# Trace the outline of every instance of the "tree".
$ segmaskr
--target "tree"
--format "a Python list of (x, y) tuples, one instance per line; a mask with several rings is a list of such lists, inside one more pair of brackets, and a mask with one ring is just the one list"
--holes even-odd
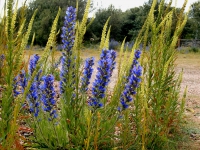
[(87, 33), (88, 37), (92, 37), (95, 38), (100, 39), (103, 27), (108, 18), (109, 16), (110, 18), (109, 25), (107, 26), (111, 26), (110, 38), (113, 39), (117, 40), (121, 40), (123, 39), (121, 35), (122, 18), (122, 13), (121, 9), (117, 9), (112, 5), (111, 5), (107, 8), (102, 8), (98, 9), (96, 13), (95, 14), (95, 18), (91, 26), (88, 30)]
[(200, 39), (200, 2), (196, 2), (191, 5), (191, 9), (189, 13), (189, 17), (187, 22), (182, 33), (182, 34), (181, 38), (188, 39)]
[(123, 16), (124, 16), (123, 19), (124, 17), (122, 24), (121, 30), (121, 34), (124, 38), (126, 36), (127, 41), (129, 41), (134, 40), (137, 36), (137, 35), (142, 27), (143, 24), (147, 16), (148, 12), (146, 12), (145, 8), (142, 6), (138, 7), (132, 8), (126, 11)]
[[(29, 21), (34, 10), (38, 8), (38, 12), (35, 18), (33, 26), (32, 33), (36, 32), (35, 33), (35, 44), (37, 44), (43, 46), (46, 44), (51, 28), (51, 26), (56, 15), (59, 7), (63, 10), (62, 11), (58, 22), (58, 29), (62, 29), (60, 28), (62, 27), (66, 9), (69, 5), (70, 6), (76, 7), (76, 0), (50, 0), (46, 1), (42, 0), (34, 0), (33, 2), (29, 3), (27, 11), (27, 20)], [(79, 7), (77, 15), (77, 19), (82, 19), (87, 1), (85, 0), (78, 0)], [(57, 41), (60, 42), (60, 37), (59, 35)]]
[(195, 39), (199, 39), (200, 37), (200, 1), (193, 3), (191, 6), (192, 9), (191, 9), (189, 17), (190, 15), (191, 19), (190, 17), (191, 21), (192, 23), (193, 21), (192, 26), (193, 30), (194, 28), (193, 32), (194, 30), (194, 37)]

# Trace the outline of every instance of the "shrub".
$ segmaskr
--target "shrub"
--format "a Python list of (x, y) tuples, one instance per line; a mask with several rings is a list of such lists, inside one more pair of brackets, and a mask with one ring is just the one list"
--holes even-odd
[(192, 52), (196, 53), (200, 51), (199, 50), (197, 47), (192, 47), (188, 50), (191, 52)]
[(117, 50), (119, 47), (120, 43), (116, 41), (113, 39), (111, 39), (109, 43), (109, 49)]

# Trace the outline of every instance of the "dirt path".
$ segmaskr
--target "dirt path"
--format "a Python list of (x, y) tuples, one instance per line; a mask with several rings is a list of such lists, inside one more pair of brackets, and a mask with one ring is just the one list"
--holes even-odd
[(176, 69), (177, 73), (181, 71), (183, 69), (184, 74), (183, 75), (183, 79), (181, 87), (182, 94), (183, 92), (186, 86), (187, 86), (187, 93), (185, 115), (187, 121), (186, 122), (186, 127), (184, 130), (185, 133), (190, 136), (191, 141), (185, 141), (187, 142), (183, 144), (183, 149), (192, 150), (200, 150), (200, 55), (198, 54), (180, 54), (177, 60), (177, 65)]

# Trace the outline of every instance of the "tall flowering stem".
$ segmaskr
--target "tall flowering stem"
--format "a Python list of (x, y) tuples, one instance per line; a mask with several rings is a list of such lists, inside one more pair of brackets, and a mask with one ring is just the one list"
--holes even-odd
[(75, 31), (76, 15), (76, 8), (73, 8), (72, 6), (67, 8), (66, 14), (64, 22), (64, 26), (62, 28), (62, 32), (61, 36), (63, 45), (63, 49), (65, 50), (67, 55), (71, 55), (72, 53), (71, 51), (73, 47), (75, 38)]
[(41, 101), (43, 105), (43, 109), (44, 111), (49, 113), (50, 117), (49, 119), (57, 118), (57, 113), (54, 107), (55, 107), (56, 103), (55, 96), (56, 92), (55, 94), (54, 84), (53, 86), (54, 82), (54, 76), (52, 75), (46, 75), (48, 76), (43, 76), (42, 78), (43, 82), (40, 86), (41, 92), (42, 93), (41, 96)]
[(37, 117), (39, 112), (39, 107), (40, 103), (39, 98), (38, 88), (36, 82), (33, 82), (31, 85), (29, 92), (28, 96), (27, 94), (27, 99), (29, 107), (30, 114), (31, 113), (33, 113), (35, 117)]
[(28, 72), (31, 77), (36, 67), (38, 61), (40, 57), (38, 54), (36, 54), (32, 56), (29, 62), (28, 71)]
[(112, 72), (115, 67), (115, 60), (116, 52), (113, 50), (102, 50), (102, 53), (100, 59), (98, 63), (99, 67), (97, 69), (97, 73), (95, 81), (93, 83), (92, 92), (92, 96), (89, 101), (89, 105), (95, 108), (95, 109), (103, 106), (103, 105), (100, 100), (105, 97), (106, 86), (107, 86), (110, 80), (111, 75), (112, 77)]
[(138, 59), (140, 58), (141, 52), (140, 50), (136, 50), (135, 53), (135, 57), (132, 64), (129, 75), (127, 79), (127, 80), (124, 91), (122, 93), (120, 97), (120, 101), (122, 106), (122, 109), (120, 108), (118, 109), (122, 110), (123, 110), (129, 107), (128, 102), (131, 102), (133, 99), (133, 95), (137, 94), (136, 93), (136, 89), (138, 88), (139, 84), (141, 81), (140, 76), (141, 78), (142, 72), (142, 68), (139, 64)]
[(81, 79), (81, 90), (82, 92), (86, 92), (88, 90), (88, 86), (90, 83), (89, 81), (92, 75), (93, 70), (92, 66), (93, 68), (94, 62), (94, 57), (93, 57), (86, 59), (83, 72), (83, 77)]
[[(40, 83), (40, 79), (41, 69), (36, 75), (32, 84), (31, 85), (30, 89), (29, 90), (29, 94), (27, 95), (27, 99), (29, 107), (30, 112), (34, 114), (35, 117), (39, 116), (38, 115), (40, 103), (39, 99), (40, 95), (39, 87)], [(40, 58), (40, 56), (36, 54), (32, 56), (29, 62), (28, 70), (29, 76), (32, 76), (34, 71), (35, 71), (36, 66)]]
[(74, 44), (75, 38), (75, 32), (76, 14), (76, 8), (73, 8), (72, 6), (67, 8), (66, 14), (64, 22), (64, 26), (62, 28), (62, 32), (61, 36), (63, 45), (63, 48), (64, 52), (62, 53), (61, 64), (62, 68), (61, 66), (60, 80), (61, 78), (60, 85), (60, 89), (61, 93), (64, 93), (66, 87), (64, 86), (67, 84), (67, 80), (69, 77), (69, 73), (70, 67), (72, 64), (72, 57), (71, 59), (72, 53), (72, 49)]

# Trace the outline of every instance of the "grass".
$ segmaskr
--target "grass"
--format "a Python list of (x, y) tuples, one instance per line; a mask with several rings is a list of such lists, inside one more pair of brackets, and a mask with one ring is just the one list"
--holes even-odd
[[(200, 65), (200, 53), (194, 53), (192, 52), (188, 53), (184, 53), (180, 52), (178, 55), (178, 57), (176, 61), (176, 64), (180, 67), (188, 67), (186, 66), (190, 67), (192, 65), (194, 67), (199, 67)], [(84, 48), (81, 52), (81, 58), (84, 59), (89, 58), (87, 57), (92, 57), (92, 56), (96, 58), (99, 58), (101, 51), (94, 49), (88, 48)], [(26, 50), (25, 53), (25, 59), (26, 61), (28, 57), (34, 54), (37, 54), (42, 55), (43, 53), (43, 51), (41, 50)], [(61, 56), (61, 52), (60, 51), (56, 51), (55, 53), (55, 57), (58, 58)]]
[(200, 67), (200, 53), (191, 53), (193, 52), (186, 54), (180, 53), (179, 52), (178, 57), (176, 61), (176, 62), (179, 67), (183, 67), (183, 68), (187, 67), (187, 68), (192, 66), (193, 67)]

